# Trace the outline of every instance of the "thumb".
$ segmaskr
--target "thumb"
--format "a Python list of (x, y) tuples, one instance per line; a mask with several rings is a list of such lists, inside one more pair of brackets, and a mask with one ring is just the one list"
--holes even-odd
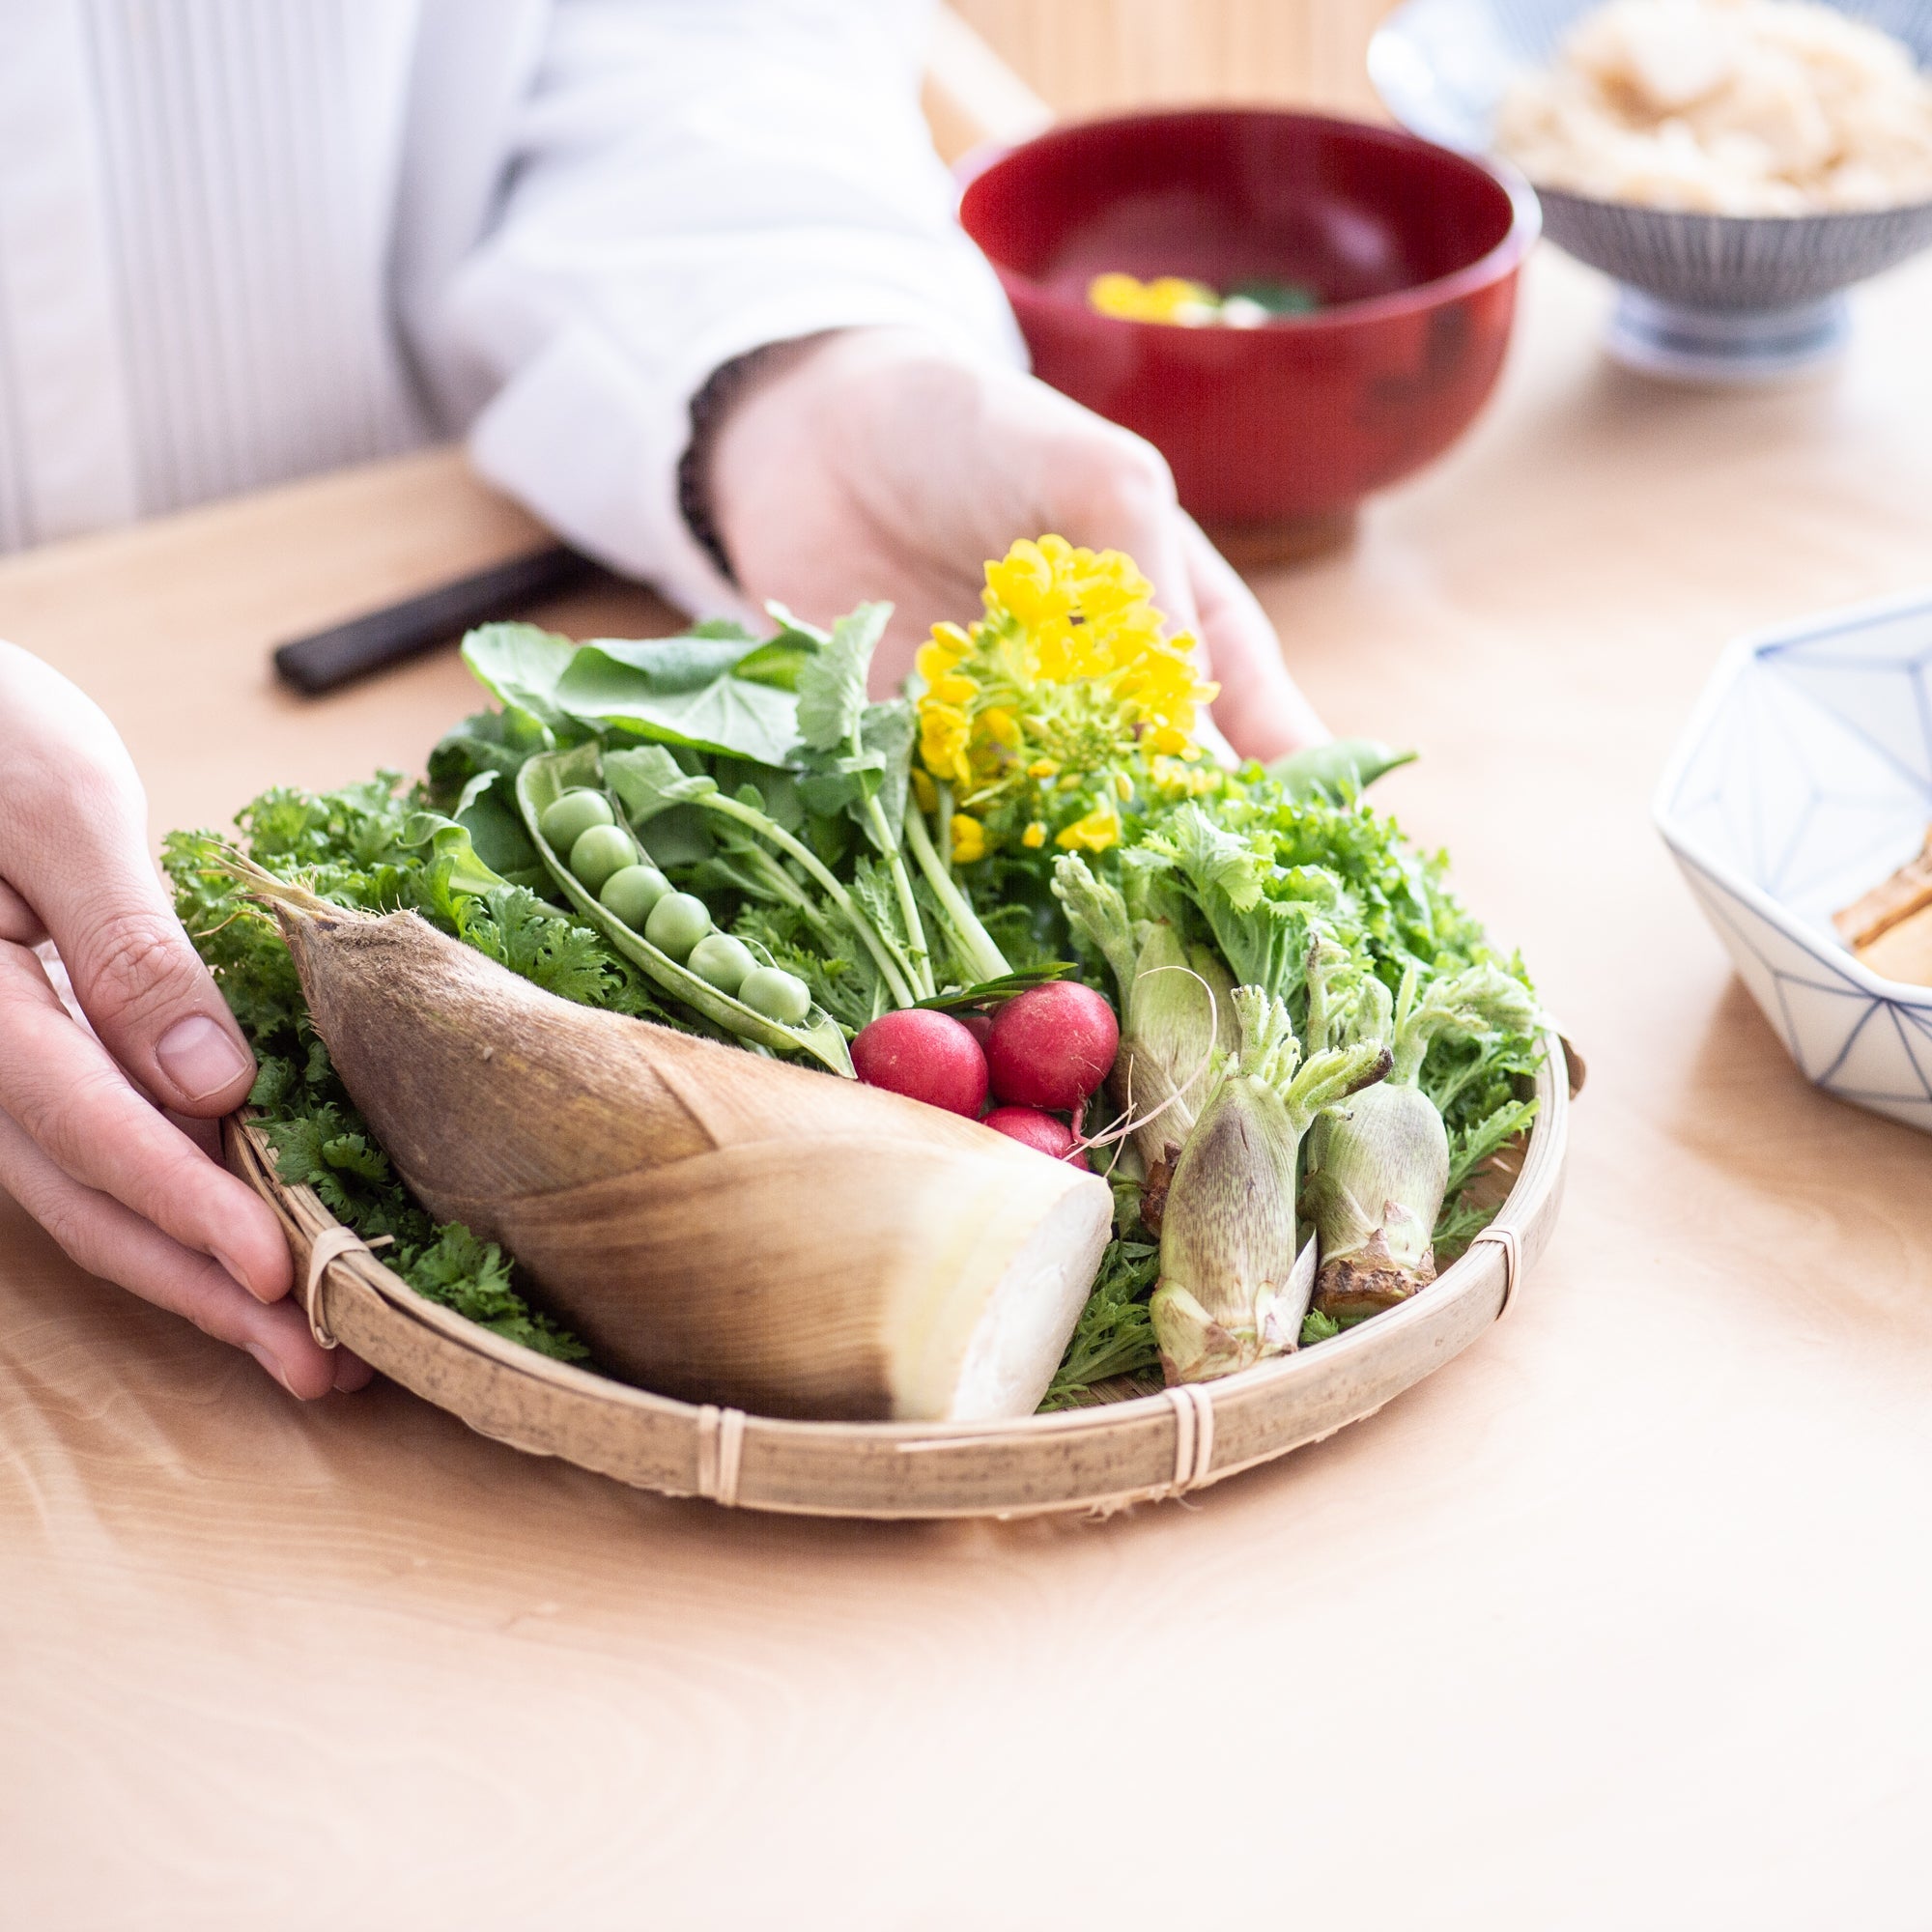
[[(1177, 502), (1168, 467), (1149, 445), (1109, 426), (1103, 443), (1085, 442), (1093, 480), (1074, 504), (1060, 503), (1056, 526), (1071, 541), (1097, 549), (1113, 547), (1131, 555), (1154, 587), (1155, 600), (1175, 630), (1197, 638), (1207, 674), (1222, 687), (1212, 717), (1237, 754), (1267, 761), (1330, 735), (1287, 670), (1272, 624), (1247, 585)], [(1080, 466), (1068, 462), (1062, 469), (1078, 474)]]
[(129, 763), (107, 753), (77, 756), (71, 739), (66, 746), (42, 744), (45, 756), (14, 760), (14, 810), (0, 836), (0, 867), (15, 907), (27, 912), (57, 947), (76, 1003), (108, 1051), (151, 1100), (184, 1114), (215, 1118), (245, 1100), (254, 1076), (254, 1056), (176, 916), (145, 847), (145, 800)]
[(0, 911), (8, 915), (5, 936), (31, 943), (35, 922), (56, 943), (80, 1009), (108, 1050), (152, 1100), (185, 1114), (212, 1117), (231, 1111), (243, 1101), (253, 1078), (253, 1055), (174, 913), (146, 847), (146, 798), (127, 749), (100, 709), (49, 667), (10, 643), (0, 642), (0, 708), (11, 721), (0, 747)]
[(57, 947), (81, 1010), (115, 1060), (156, 1102), (184, 1114), (213, 1118), (231, 1112), (244, 1101), (256, 1073), (254, 1056), (167, 900), (142, 851), (94, 854), (95, 880), (84, 893), (69, 889), (36, 895), (37, 910)]

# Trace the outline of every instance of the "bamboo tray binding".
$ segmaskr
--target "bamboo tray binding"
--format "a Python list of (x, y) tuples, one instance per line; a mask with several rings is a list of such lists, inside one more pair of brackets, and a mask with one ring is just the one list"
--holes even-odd
[(1557, 1213), (1566, 1151), (1570, 1094), (1564, 1046), (1552, 1033), (1536, 1089), (1540, 1106), (1517, 1177), (1492, 1224), (1430, 1288), (1400, 1307), (1317, 1347), (1210, 1383), (1000, 1424), (864, 1424), (781, 1420), (668, 1399), (533, 1353), (421, 1298), (330, 1215), (311, 1189), (282, 1183), (264, 1137), (242, 1115), (223, 1123), (229, 1162), (276, 1210), (298, 1259), (306, 1309), (319, 1339), (344, 1343), (384, 1374), (487, 1435), (531, 1454), (556, 1456), (639, 1488), (772, 1512), (874, 1519), (1009, 1518), (1071, 1510), (1107, 1512), (1201, 1489), (1364, 1419), (1462, 1350), (1505, 1311), (1546, 1243)]

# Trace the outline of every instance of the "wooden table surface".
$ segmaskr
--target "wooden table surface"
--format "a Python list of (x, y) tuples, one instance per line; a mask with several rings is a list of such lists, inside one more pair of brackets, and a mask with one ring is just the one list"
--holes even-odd
[[(1922, 1813), (1931, 1798), (1932, 1143), (1804, 1087), (1731, 976), (1647, 822), (1648, 789), (1719, 648), (1738, 631), (1932, 578), (1932, 271), (1909, 270), (1864, 294), (1855, 355), (1834, 380), (1770, 396), (1652, 388), (1599, 359), (1603, 286), (1544, 251), (1503, 398), (1451, 461), (1376, 506), (1352, 554), (1260, 583), (1298, 669), (1334, 724), (1424, 747), (1383, 795), (1416, 833), (1453, 846), (1465, 891), (1527, 957), (1590, 1060), (1562, 1226), (1508, 1322), (1372, 1421), (1198, 1498), (1102, 1523), (873, 1527), (763, 1519), (651, 1497), (493, 1444), (391, 1386), (298, 1409), (243, 1359), (70, 1267), (18, 1211), (0, 1204), (0, 1921), (25, 1928), (820, 1926), (1908, 1927), (1924, 1925)], [(43, 653), (99, 698), (131, 740), (160, 828), (218, 820), (270, 781), (332, 782), (419, 758), (470, 696), (448, 655), (315, 705), (272, 688), (266, 643), (514, 548), (523, 521), (434, 455), (28, 557), (0, 569), (0, 632)], [(577, 630), (661, 627), (663, 610), (620, 590), (557, 613)]]

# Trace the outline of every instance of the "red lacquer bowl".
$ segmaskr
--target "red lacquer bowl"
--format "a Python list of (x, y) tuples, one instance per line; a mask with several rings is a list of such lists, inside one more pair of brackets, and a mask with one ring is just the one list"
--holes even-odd
[[(1438, 455), (1471, 422), (1496, 383), (1512, 324), (1519, 270), (1541, 226), (1535, 195), (1518, 177), (1395, 130), (1305, 113), (1219, 109), (1129, 116), (1054, 129), (989, 161), (964, 187), (961, 220), (1000, 273), (1043, 381), (1151, 440), (1169, 460), (1182, 503), (1206, 524), (1265, 554), (1270, 534), (1337, 524), (1364, 497)], [(1246, 329), (1135, 323), (1097, 314), (1086, 300), (1090, 279), (1105, 270), (1192, 277), (1223, 291), (1249, 280), (1301, 283), (1321, 296), (1321, 310)]]

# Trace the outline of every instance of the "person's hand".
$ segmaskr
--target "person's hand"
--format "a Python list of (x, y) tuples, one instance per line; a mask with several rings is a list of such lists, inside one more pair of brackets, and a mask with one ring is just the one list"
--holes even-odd
[[(324, 1351), (289, 1294), (293, 1267), (282, 1233), (269, 1207), (209, 1154), (206, 1125), (244, 1100), (255, 1073), (251, 1052), (172, 910), (145, 848), (146, 801), (129, 757), (104, 715), (79, 692), (25, 652), (0, 641), (0, 1182), (76, 1262), (247, 1351), (292, 1393), (307, 1399), (367, 1383), (371, 1371), (347, 1350)], [(65, 1007), (38, 947), (51, 940), (91, 1033)]]
[(712, 432), (707, 477), (710, 513), (742, 587), (753, 602), (778, 597), (803, 616), (823, 622), (867, 598), (891, 598), (896, 611), (874, 671), (882, 684), (895, 689), (933, 620), (966, 621), (979, 613), (982, 566), (1016, 539), (1052, 531), (1077, 545), (1126, 552), (1145, 572), (1173, 626), (1201, 639), (1208, 674), (1222, 686), (1213, 717), (1238, 753), (1267, 760), (1329, 735), (1285, 668), (1274, 630), (1247, 586), (1178, 505), (1166, 463), (1151, 445), (1025, 375), (961, 358), (909, 331), (845, 330), (770, 351)]

